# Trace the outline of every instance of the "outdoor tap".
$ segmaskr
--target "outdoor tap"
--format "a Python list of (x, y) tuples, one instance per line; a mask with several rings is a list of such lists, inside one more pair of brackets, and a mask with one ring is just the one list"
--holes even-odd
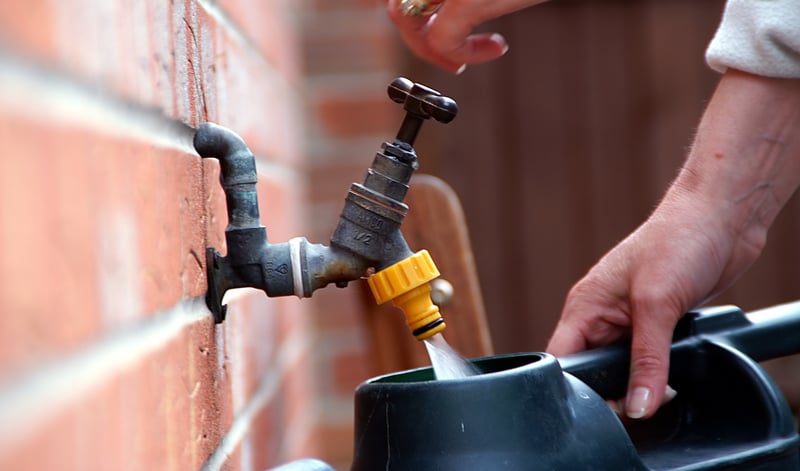
[(214, 123), (202, 123), (194, 135), (194, 146), (201, 158), (219, 158), (221, 171), (220, 178), (225, 195), (229, 222), (225, 232), (228, 253), (223, 257), (213, 246), (206, 249), (208, 280), (207, 304), (218, 323), (225, 319), (226, 307), (221, 300), (228, 289), (247, 287), (262, 289), (269, 297), (293, 295), (309, 298), (314, 291), (331, 283), (341, 288), (375, 270), (368, 282), (377, 301), (381, 303), (391, 300), (404, 310), (409, 327), (418, 339), (423, 340), (443, 330), (445, 325), (438, 308), (430, 299), (430, 281), (440, 275), (427, 251), (412, 252), (399, 229), (409, 209), (404, 201), (412, 174), (419, 166), (413, 144), (424, 121), (430, 118), (448, 124), (457, 114), (456, 102), (438, 92), (404, 78), (397, 78), (388, 87), (389, 98), (402, 105), (406, 113), (394, 141), (383, 143), (361, 183), (353, 183), (345, 199), (345, 204), (328, 246), (310, 243), (305, 237), (297, 237), (284, 243), (268, 243), (266, 229), (260, 221), (256, 188), (257, 176), (254, 156), (240, 136)]

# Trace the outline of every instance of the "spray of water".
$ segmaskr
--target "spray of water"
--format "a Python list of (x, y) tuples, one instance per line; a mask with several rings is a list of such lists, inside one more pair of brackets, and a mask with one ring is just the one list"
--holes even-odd
[(432, 336), (424, 341), (426, 347), (428, 352), (435, 375), (438, 380), (451, 379), (458, 379), (473, 376), (478, 374), (477, 369), (454, 350), (447, 342), (441, 333)]

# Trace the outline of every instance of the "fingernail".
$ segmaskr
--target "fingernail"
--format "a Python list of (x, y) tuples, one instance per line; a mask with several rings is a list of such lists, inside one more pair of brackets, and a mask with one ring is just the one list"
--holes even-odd
[(503, 43), (504, 45), (503, 49), (502, 50), (502, 55), (504, 55), (507, 53), (509, 49), (509, 45), (505, 42), (505, 38), (500, 34), (498, 33), (494, 33), (490, 36), (492, 40), (498, 43)]
[(465, 71), (467, 66), (466, 64), (462, 64), (457, 70), (455, 73), (456, 75), (460, 75), (461, 74)]
[(627, 399), (626, 408), (627, 416), (632, 419), (638, 419), (644, 417), (652, 398), (651, 391), (645, 387), (635, 387)]
[(665, 387), (664, 398), (663, 403), (666, 403), (670, 401), (676, 397), (677, 393), (678, 392), (668, 385)]

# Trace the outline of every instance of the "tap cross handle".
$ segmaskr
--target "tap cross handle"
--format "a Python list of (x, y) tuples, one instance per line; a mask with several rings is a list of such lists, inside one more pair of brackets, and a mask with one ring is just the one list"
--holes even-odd
[(412, 147), (422, 124), (426, 119), (431, 118), (446, 124), (453, 120), (459, 111), (456, 102), (452, 99), (442, 95), (437, 91), (420, 84), (415, 83), (408, 79), (400, 77), (395, 79), (388, 87), (388, 94), (392, 101), (402, 104), (407, 113), (396, 136), (396, 141)]

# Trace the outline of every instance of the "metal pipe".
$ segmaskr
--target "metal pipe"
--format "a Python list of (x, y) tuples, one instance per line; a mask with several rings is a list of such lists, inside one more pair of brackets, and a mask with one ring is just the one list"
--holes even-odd
[(206, 158), (212, 157), (217, 158), (220, 162), (221, 171), (220, 180), (225, 193), (229, 219), (229, 229), (261, 227), (256, 189), (257, 177), (255, 159), (243, 139), (231, 130), (210, 122), (199, 124), (193, 140), (194, 147), (200, 156)]
[(199, 126), (194, 139), (196, 149), (202, 158), (218, 158), (221, 170), (220, 179), (225, 192), (229, 222), (225, 232), (228, 253), (224, 257), (211, 247), (207, 251), (209, 288), (206, 301), (219, 323), (225, 318), (225, 308), (221, 301), (228, 289), (247, 287), (261, 288), (270, 297), (293, 295), (309, 298), (314, 291), (331, 283), (341, 287), (364, 276), (369, 268), (382, 269), (413, 254), (399, 229), (408, 209), (403, 202), (412, 173), (417, 167), (417, 159), (413, 149), (386, 143), (368, 170), (363, 183), (352, 185), (329, 246), (311, 243), (303, 236), (284, 243), (272, 244), (268, 242), (265, 228), (260, 221), (256, 188), (257, 176), (254, 156), (240, 137), (232, 131), (212, 123), (204, 123)]
[(403, 105), (407, 113), (395, 143), (385, 143), (377, 154), (362, 183), (354, 183), (351, 187), (329, 246), (309, 243), (305, 238), (299, 237), (285, 243), (269, 244), (265, 227), (261, 225), (256, 191), (257, 177), (255, 158), (241, 137), (228, 129), (212, 123), (201, 123), (194, 137), (194, 146), (201, 158), (219, 158), (221, 171), (220, 180), (225, 193), (229, 221), (225, 234), (228, 252), (224, 257), (211, 247), (207, 248), (208, 291), (206, 301), (219, 323), (226, 316), (222, 300), (227, 289), (253, 287), (265, 291), (268, 296), (294, 295), (308, 298), (314, 291), (331, 283), (341, 287), (364, 276), (370, 267), (380, 271), (414, 255), (399, 229), (409, 208), (403, 203), (412, 174), (419, 166), (412, 144), (423, 122), (428, 118), (447, 123), (458, 113), (455, 102), (431, 89), (402, 78), (391, 82), (388, 92), (392, 100)]
[[(250, 287), (261, 289), (270, 297), (293, 295), (307, 298), (316, 290), (332, 282), (339, 286), (346, 286), (348, 281), (359, 279), (375, 261), (342, 245), (329, 247), (318, 244), (311, 244), (302, 236), (285, 243), (271, 244), (267, 241), (266, 228), (261, 225), (256, 190), (257, 176), (254, 156), (245, 143), (236, 133), (214, 123), (204, 123), (199, 126), (194, 138), (195, 149), (202, 158), (218, 158), (221, 170), (220, 181), (225, 192), (229, 222), (225, 232), (228, 253), (224, 257), (211, 247), (207, 251), (209, 289), (205, 300), (219, 322), (225, 319), (225, 308), (222, 303), (225, 292), (233, 288)], [(404, 241), (397, 246), (407, 249)]]

